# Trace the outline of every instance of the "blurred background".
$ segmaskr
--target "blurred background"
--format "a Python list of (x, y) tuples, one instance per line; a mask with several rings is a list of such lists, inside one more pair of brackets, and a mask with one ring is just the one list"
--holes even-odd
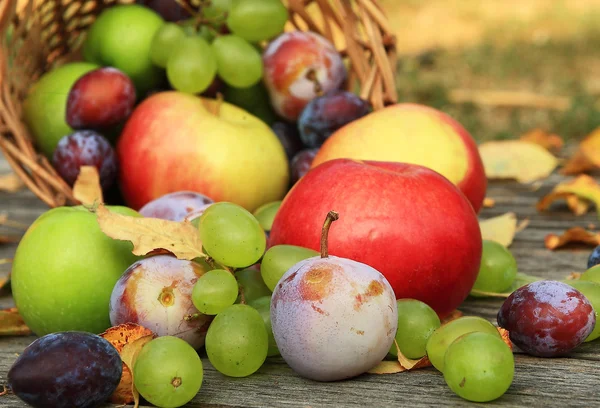
[(395, 30), (400, 58), (398, 68), (398, 91), (400, 100), (424, 103), (442, 109), (455, 117), (479, 140), (514, 138), (531, 129), (538, 128), (557, 133), (566, 140), (580, 139), (600, 124), (600, 0), (378, 0), (386, 8), (388, 17)]

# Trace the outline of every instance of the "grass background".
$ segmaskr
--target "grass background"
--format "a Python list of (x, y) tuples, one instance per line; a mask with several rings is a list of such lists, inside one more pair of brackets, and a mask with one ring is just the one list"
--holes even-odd
[[(380, 0), (396, 33), (400, 58), (397, 73), (399, 101), (423, 103), (443, 110), (459, 120), (478, 141), (513, 138), (536, 127), (560, 134), (565, 140), (580, 139), (600, 124), (600, 0)], [(510, 93), (502, 105), (495, 102), (459, 101), (454, 95), (461, 90), (478, 97)], [(531, 104), (523, 102), (522, 93), (533, 99), (548, 98), (560, 102), (560, 107), (548, 108), (536, 102)]]

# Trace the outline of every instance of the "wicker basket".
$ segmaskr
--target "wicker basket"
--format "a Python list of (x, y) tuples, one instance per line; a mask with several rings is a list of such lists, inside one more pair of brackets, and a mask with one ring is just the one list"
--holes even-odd
[[(78, 58), (77, 52), (85, 36), (86, 29), (103, 9), (119, 3), (131, 3), (135, 0), (0, 0), (0, 33), (1, 37), (0, 58), (0, 149), (15, 172), (32, 192), (51, 207), (78, 204), (69, 185), (63, 181), (45, 157), (37, 152), (26, 125), (22, 121), (22, 103), (30, 86), (45, 72), (55, 66)], [(358, 85), (361, 97), (370, 100), (375, 110), (396, 102), (395, 72), (396, 56), (395, 39), (382, 8), (373, 0), (284, 0), (290, 12), (289, 29), (318, 32), (333, 42), (342, 55), (349, 60), (349, 76), (348, 87), (355, 90)], [(196, 10), (198, 0), (179, 0)], [(10, 40), (6, 31), (11, 30)]]

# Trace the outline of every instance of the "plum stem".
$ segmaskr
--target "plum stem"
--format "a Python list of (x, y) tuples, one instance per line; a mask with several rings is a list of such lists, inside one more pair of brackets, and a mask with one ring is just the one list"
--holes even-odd
[(195, 313), (193, 314), (189, 314), (185, 316), (184, 315), (184, 320), (187, 321), (191, 321), (200, 318), (200, 314), (199, 313)]
[(322, 229), (320, 245), (321, 258), (328, 258), (328, 235), (331, 224), (335, 221), (339, 219), (339, 214), (335, 211), (331, 210), (333, 211), (329, 211), (323, 225)]

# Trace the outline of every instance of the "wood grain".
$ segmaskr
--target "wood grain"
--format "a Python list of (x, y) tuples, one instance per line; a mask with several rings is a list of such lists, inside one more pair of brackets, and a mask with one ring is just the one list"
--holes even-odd
[[(201, 391), (188, 406), (193, 407), (396, 407), (458, 407), (481, 406), (460, 399), (447, 387), (441, 374), (432, 368), (390, 375), (364, 375), (351, 380), (332, 383), (319, 383), (306, 380), (296, 375), (281, 358), (271, 358), (255, 375), (240, 379), (228, 378), (217, 372), (203, 354), (204, 380)], [(570, 214), (566, 206), (555, 205), (549, 213), (538, 213), (534, 207), (538, 199), (564, 178), (555, 173), (537, 189), (511, 182), (491, 182), (488, 189), (488, 196), (496, 199), (496, 205), (481, 212), (482, 219), (512, 211), (521, 219), (528, 218), (531, 224), (517, 236), (510, 249), (516, 258), (520, 271), (545, 278), (562, 279), (572, 272), (585, 270), (590, 247), (549, 251), (544, 247), (543, 238), (547, 233), (559, 233), (573, 226), (585, 226), (593, 222), (600, 227), (600, 222), (595, 207), (586, 215), (578, 217)], [(546, 406), (575, 407), (600, 405), (600, 397), (597, 392), (597, 369), (600, 359), (600, 340), (581, 346), (566, 358), (547, 359), (531, 357), (515, 350), (516, 369), (514, 381), (507, 393), (492, 405), (516, 407)], [(48, 207), (27, 190), (12, 194), (0, 193), (0, 213), (6, 213), (15, 221), (30, 223)], [(6, 382), (6, 374), (17, 356), (35, 337), (0, 338), (0, 386)], [(459, 309), (469, 315), (479, 315), (495, 323), (496, 313), (502, 303), (502, 299), (476, 299), (468, 298)], [(13, 395), (0, 396), (0, 408), (26, 406)], [(13, 256), (16, 245), (0, 245), (0, 258)], [(0, 307), (12, 306), (10, 295), (3, 293), (0, 297)], [(7, 171), (9, 167), (0, 159), (0, 174)]]

